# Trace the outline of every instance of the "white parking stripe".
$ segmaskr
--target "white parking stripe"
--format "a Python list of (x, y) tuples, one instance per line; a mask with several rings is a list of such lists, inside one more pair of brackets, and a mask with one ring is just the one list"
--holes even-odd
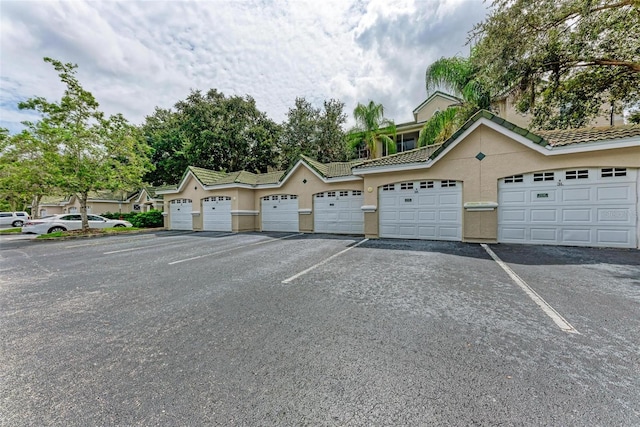
[(211, 256), (233, 251), (239, 249), (252, 246), (273, 242), (280, 240), (286, 239), (292, 237), (301, 235), (304, 233), (298, 233), (274, 239), (257, 242), (245, 245), (238, 246), (231, 248), (214, 252), (193, 257), (185, 259), (177, 260), (178, 261), (169, 262), (168, 265), (172, 265), (189, 261)]
[(539, 295), (505, 263), (485, 244), (481, 244), (481, 245), (491, 257), (511, 278), (518, 286), (522, 288), (527, 295), (542, 309), (544, 313), (552, 319), (561, 330), (570, 333), (579, 333), (573, 326)]
[(336, 257), (352, 249), (369, 240), (370, 239), (363, 239), (363, 240), (354, 245), (347, 248), (335, 254), (316, 264), (282, 281), (281, 283), (288, 283), (307, 273), (324, 264)]

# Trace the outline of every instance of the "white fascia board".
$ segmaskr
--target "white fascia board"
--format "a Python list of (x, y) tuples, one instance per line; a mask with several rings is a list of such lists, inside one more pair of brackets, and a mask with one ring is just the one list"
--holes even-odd
[(355, 175), (363, 175), (379, 173), (391, 172), (411, 170), (422, 169), (430, 168), (433, 162), (429, 160), (425, 162), (407, 163), (408, 164), (393, 165), (388, 165), (376, 167), (360, 169), (356, 168), (352, 170)]
[(256, 187), (249, 184), (237, 183), (231, 183), (227, 184), (202, 186), (204, 190), (209, 190), (209, 191), (221, 189), (230, 189), (239, 188), (252, 189), (256, 188)]
[(87, 202), (98, 203), (127, 203), (127, 200), (106, 199), (87, 199)]
[(188, 180), (189, 176), (193, 177), (204, 189), (204, 184), (193, 174), (191, 170), (189, 170), (182, 181), (181, 182), (176, 192), (182, 192), (183, 188)]
[(160, 190), (156, 191), (156, 194), (163, 194), (161, 195), (168, 194), (175, 194), (179, 193), (179, 190), (175, 189), (167, 189), (165, 190)]
[(637, 138), (631, 138), (610, 140), (606, 140), (595, 142), (584, 143), (553, 147), (549, 150), (548, 155), (558, 155), (576, 153), (585, 152), (600, 151), (610, 149), (633, 147), (640, 147), (640, 138), (636, 137)]
[(316, 171), (308, 165), (301, 159), (296, 163), (296, 164), (279, 183), (279, 187), (285, 184), (289, 177), (293, 175), (297, 169), (301, 166), (305, 167), (315, 175), (316, 177), (324, 182), (326, 182), (324, 178)]

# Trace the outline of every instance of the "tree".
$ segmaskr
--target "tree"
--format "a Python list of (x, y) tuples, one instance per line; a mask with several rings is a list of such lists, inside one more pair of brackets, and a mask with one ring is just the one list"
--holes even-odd
[(180, 114), (172, 110), (156, 108), (153, 114), (146, 117), (145, 123), (141, 126), (141, 130), (148, 144), (152, 150), (150, 160), (154, 166), (153, 170), (148, 172), (144, 178), (145, 182), (158, 186), (178, 183), (189, 164), (184, 152), (185, 138), (181, 130)]
[(24, 210), (26, 205), (31, 205), (31, 215), (36, 218), (39, 216), (39, 205), (42, 197), (55, 189), (55, 165), (53, 161), (57, 155), (56, 147), (35, 136), (28, 130), (24, 130), (19, 134), (0, 140), (0, 183), (1, 193), (11, 201), (12, 210)]
[(387, 147), (387, 152), (392, 154), (396, 152), (396, 148), (394, 139), (396, 134), (396, 127), (393, 121), (384, 118), (384, 109), (382, 105), (371, 101), (366, 105), (359, 103), (354, 110), (354, 117), (356, 121), (356, 126), (349, 132), (348, 136), (349, 146), (353, 150), (362, 145), (366, 146), (369, 151), (369, 156), (373, 158), (377, 157), (377, 145), (380, 143)]
[(618, 111), (629, 108), (640, 101), (640, 0), (494, 0), (488, 19), (477, 25), (470, 34), (470, 39), (477, 42), (473, 61), (481, 72), (479, 78), (491, 85), (495, 93), (513, 93), (518, 101), (517, 108), (520, 112), (533, 114), (532, 128), (568, 128), (585, 126), (593, 118), (602, 114), (603, 105)]
[(446, 110), (437, 113), (425, 123), (418, 140), (418, 146), (424, 146), (444, 141), (449, 137), (467, 120), (480, 109), (491, 109), (491, 96), (486, 86), (476, 78), (478, 71), (470, 58), (453, 57), (439, 59), (427, 68), (425, 74), (425, 85), (428, 93), (440, 88), (461, 99), (460, 103), (450, 107)]
[(128, 123), (122, 115), (116, 115), (106, 118), (99, 108), (99, 104), (91, 93), (83, 89), (76, 76), (77, 65), (58, 61), (50, 58), (44, 58), (46, 62), (51, 63), (66, 87), (64, 94), (59, 102), (50, 102), (41, 97), (32, 98), (19, 104), (19, 108), (37, 110), (41, 115), (41, 119), (34, 123), (26, 123), (38, 137), (56, 149), (50, 151), (50, 168), (56, 187), (63, 193), (76, 195), (79, 199), (83, 230), (88, 229), (87, 210), (87, 200), (90, 192), (98, 190), (129, 190), (141, 184), (141, 177), (151, 166), (148, 160), (149, 148), (138, 129)]
[(254, 99), (250, 96), (242, 97), (237, 96), (227, 97), (213, 88), (205, 94), (193, 90), (186, 100), (176, 103), (176, 108), (179, 115), (180, 134), (184, 141), (183, 151), (188, 164), (210, 169), (229, 172), (243, 170), (254, 172), (266, 172), (267, 168), (277, 164), (277, 157), (275, 153), (275, 146), (280, 130), (278, 125), (257, 109)]
[(294, 108), (289, 109), (286, 122), (282, 125), (282, 132), (279, 145), (281, 158), (281, 164), (285, 169), (298, 159), (301, 154), (309, 156), (321, 162), (345, 161), (347, 156), (345, 134), (342, 127), (346, 120), (346, 116), (343, 111), (344, 103), (333, 99), (324, 101), (323, 109), (315, 108), (304, 98), (296, 98)]

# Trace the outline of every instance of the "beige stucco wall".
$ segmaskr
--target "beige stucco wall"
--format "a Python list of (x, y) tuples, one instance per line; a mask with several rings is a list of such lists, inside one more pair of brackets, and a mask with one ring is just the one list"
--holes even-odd
[(419, 110), (416, 115), (416, 121), (421, 122), (429, 120), (433, 115), (437, 111), (444, 111), (450, 106), (456, 103), (456, 102), (446, 98), (439, 95), (435, 95), (432, 100)]
[[(378, 206), (378, 189), (381, 185), (398, 182), (430, 179), (462, 181), (463, 203), (472, 202), (498, 202), (498, 179), (507, 176), (538, 171), (578, 167), (638, 167), (640, 163), (640, 151), (639, 147), (614, 149), (563, 155), (546, 156), (482, 124), (430, 168), (408, 171), (370, 175), (364, 175), (365, 205)], [(497, 210), (480, 212), (462, 211), (464, 241), (495, 241), (497, 237)], [(365, 215), (365, 232), (368, 237), (378, 237), (378, 217), (377, 212)], [(481, 161), (474, 158), (480, 151), (487, 156)]]

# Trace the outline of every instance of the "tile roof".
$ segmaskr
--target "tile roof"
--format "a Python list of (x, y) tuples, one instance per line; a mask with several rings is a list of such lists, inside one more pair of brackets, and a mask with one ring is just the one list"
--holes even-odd
[(191, 171), (196, 178), (204, 185), (210, 185), (227, 174), (225, 172), (215, 171), (199, 167), (189, 166), (187, 171)]
[(440, 148), (442, 144), (437, 145), (431, 145), (387, 156), (366, 161), (361, 164), (356, 166), (358, 168), (366, 168), (414, 163), (426, 162), (436, 150)]
[(640, 125), (625, 125), (623, 126), (611, 126), (561, 130), (554, 130), (536, 131), (536, 133), (546, 140), (552, 147), (608, 140), (623, 139), (627, 138), (640, 137)]
[(461, 126), (453, 135), (440, 145), (428, 146), (381, 158), (370, 160), (359, 166), (359, 169), (364, 168), (425, 162), (429, 159), (435, 159), (450, 145), (454, 142), (467, 130), (473, 126), (475, 122), (483, 118), (491, 121), (543, 147), (549, 146), (554, 147), (618, 139), (640, 137), (640, 125), (596, 127), (580, 129), (540, 131), (530, 131), (507, 121), (488, 111), (482, 109)]
[(362, 163), (362, 160), (358, 160), (347, 162), (343, 162), (321, 163), (307, 156), (301, 155), (301, 159), (309, 166), (325, 178), (333, 178), (347, 176), (351, 176), (352, 174), (351, 170)]
[(43, 196), (40, 201), (40, 205), (49, 204), (59, 204), (70, 201), (71, 196), (59, 196), (53, 195), (55, 196)]

